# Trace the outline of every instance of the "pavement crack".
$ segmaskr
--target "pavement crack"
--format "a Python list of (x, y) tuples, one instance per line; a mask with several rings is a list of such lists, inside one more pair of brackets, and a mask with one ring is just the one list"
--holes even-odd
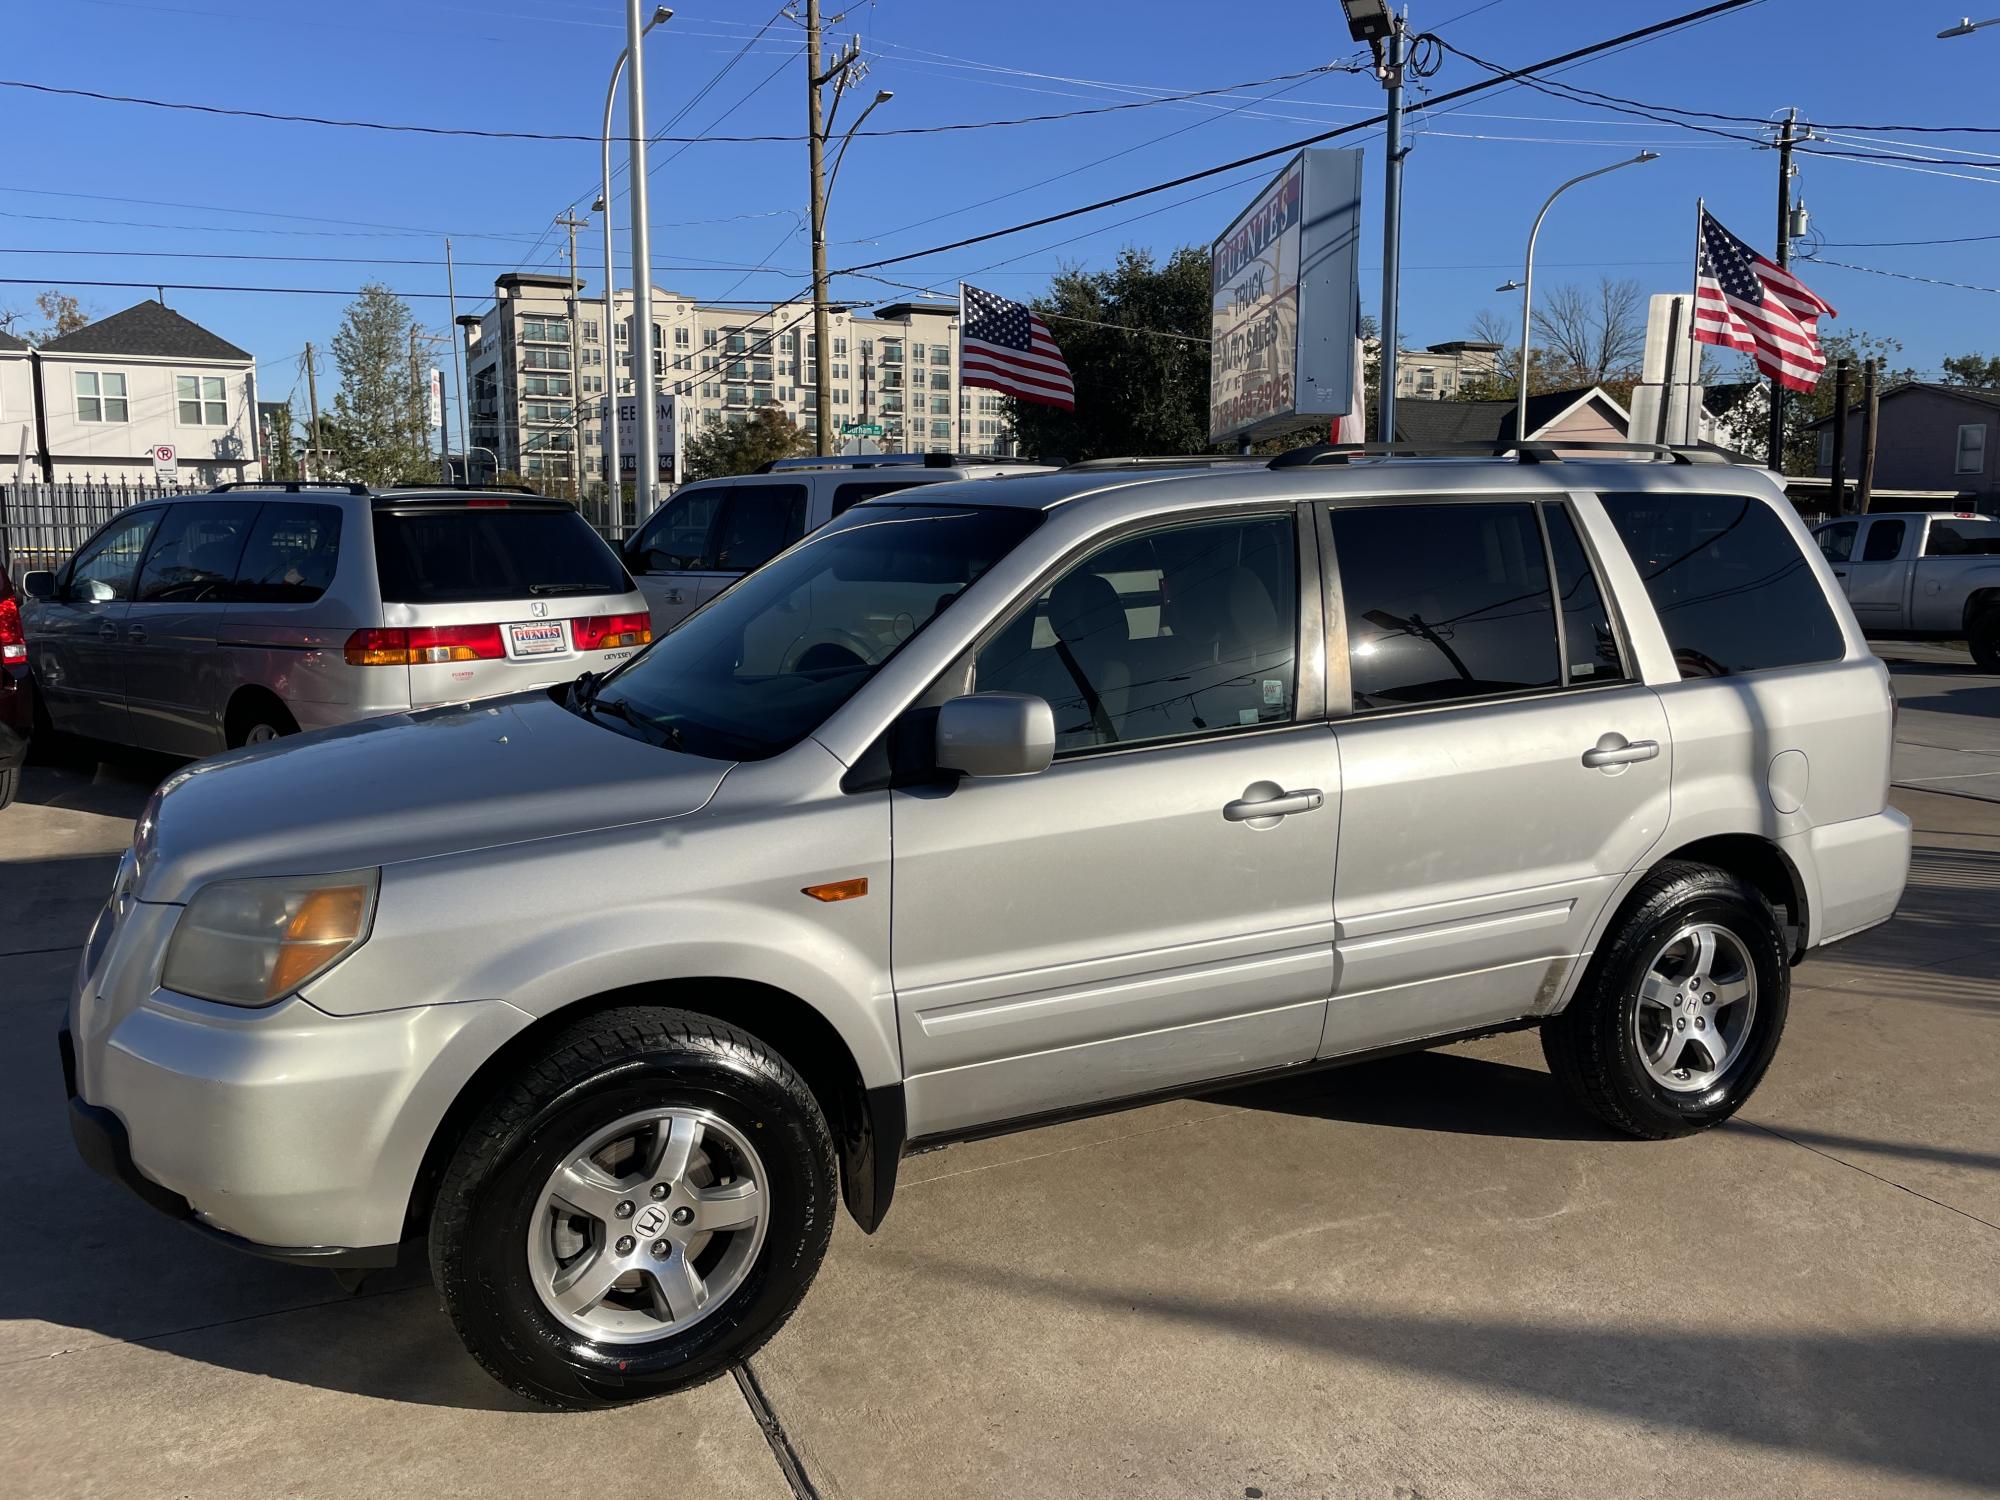
[(1924, 1193), (1808, 1142), (1800, 1140), (1775, 1127), (1744, 1120), (1741, 1124), (1792, 1144), (1863, 1175), (1990, 1229), (2000, 1231), (2000, 1225)]
[(796, 1500), (822, 1500), (820, 1493), (807, 1474), (801, 1459), (749, 1363), (745, 1361), (731, 1368), (732, 1374), (744, 1399), (771, 1449), (780, 1469)]

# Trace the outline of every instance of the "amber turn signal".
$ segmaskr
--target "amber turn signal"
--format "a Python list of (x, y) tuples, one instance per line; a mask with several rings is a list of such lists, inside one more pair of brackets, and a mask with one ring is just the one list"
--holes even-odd
[(802, 888), (802, 893), (822, 902), (838, 902), (865, 896), (868, 892), (868, 880), (865, 876), (815, 885)]

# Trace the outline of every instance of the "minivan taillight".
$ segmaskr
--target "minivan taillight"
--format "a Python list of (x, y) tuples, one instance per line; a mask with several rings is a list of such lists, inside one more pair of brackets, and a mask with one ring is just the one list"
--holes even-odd
[(573, 647), (579, 651), (590, 651), (647, 645), (652, 639), (649, 612), (571, 618), (570, 625)]
[(17, 665), (26, 662), (27, 650), (18, 601), (11, 596), (0, 601), (0, 665)]
[(345, 645), (345, 660), (349, 665), (404, 666), (504, 658), (505, 650), (498, 624), (405, 628), (369, 628), (353, 631)]

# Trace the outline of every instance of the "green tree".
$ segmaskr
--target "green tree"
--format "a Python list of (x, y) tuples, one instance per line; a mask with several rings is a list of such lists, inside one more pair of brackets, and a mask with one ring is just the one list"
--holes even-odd
[(370, 283), (350, 305), (332, 342), (341, 385), (332, 407), (333, 424), (322, 433), (344, 475), (357, 482), (379, 485), (430, 477), (432, 471), (424, 391), (418, 383), (410, 356), (412, 331), (417, 327), (406, 303), (386, 287)]
[(1018, 451), (1026, 455), (1059, 455), (1073, 460), (1105, 456), (1203, 452), (1208, 450), (1209, 334), (1211, 295), (1208, 252), (1198, 247), (1183, 247), (1158, 266), (1148, 252), (1127, 247), (1111, 269), (1093, 273), (1066, 267), (1034, 304), (1061, 348), (1076, 385), (1076, 411), (1017, 401), (1010, 403)]
[(805, 431), (777, 407), (763, 407), (739, 424), (712, 415), (703, 428), (685, 440), (682, 456), (686, 479), (694, 480), (749, 473), (776, 459), (803, 455), (811, 445)]
[(1985, 390), (2000, 389), (2000, 357), (1981, 354), (1965, 354), (1945, 357), (1941, 366), (1944, 383), (1967, 386)]
[(296, 416), (289, 396), (273, 413), (265, 436), (267, 445), (267, 474), (271, 479), (292, 480), (302, 478)]
[[(1861, 398), (1863, 361), (1873, 358), (1880, 362), (1876, 383), (1879, 393), (1919, 378), (1918, 370), (1891, 362), (1904, 348), (1898, 340), (1861, 331), (1833, 329), (1820, 335), (1826, 364), (1813, 390), (1806, 392), (1787, 390), (1784, 405), (1783, 473), (1806, 476), (1818, 471), (1817, 439), (1810, 424), (1835, 411), (1836, 367), (1842, 357), (1850, 361), (1852, 369), (1850, 400), (1857, 405)], [(1724, 445), (1761, 457), (1768, 448), (1768, 406), (1761, 402), (1746, 402), (1735, 410), (1725, 424)], [(1730, 378), (1738, 380), (1763, 379), (1746, 358)]]

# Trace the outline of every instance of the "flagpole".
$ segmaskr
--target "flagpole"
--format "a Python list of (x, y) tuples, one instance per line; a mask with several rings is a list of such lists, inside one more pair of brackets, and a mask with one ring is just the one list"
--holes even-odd
[(962, 369), (963, 361), (962, 355), (965, 320), (964, 305), (964, 283), (959, 281), (957, 333), (954, 341), (957, 358), (956, 378), (952, 395), (952, 453), (957, 456), (963, 439), (962, 424), (963, 394), (964, 390)]
[(1695, 322), (1698, 310), (1702, 233), (1703, 221), (1705, 217), (1705, 198), (1698, 197), (1691, 292), (1689, 306), (1688, 351), (1688, 369), (1682, 428), (1684, 441), (1691, 447), (1700, 443), (1700, 431), (1695, 392), (1702, 356), (1695, 335)]

